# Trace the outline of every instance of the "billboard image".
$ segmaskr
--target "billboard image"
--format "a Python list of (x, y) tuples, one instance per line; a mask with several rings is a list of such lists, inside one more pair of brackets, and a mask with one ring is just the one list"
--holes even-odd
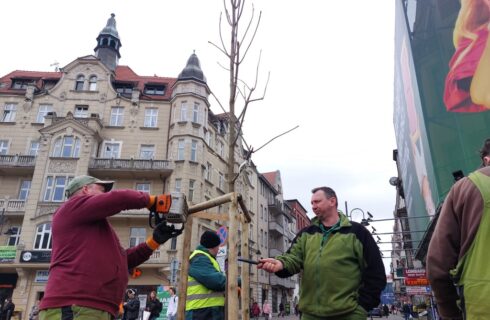
[(488, 40), (490, 16), (489, 2), (484, 0), (461, 0), (461, 6), (455, 24), (453, 32), (453, 43), (456, 50), (449, 63), (449, 70), (445, 81), (444, 102), (448, 111), (455, 112), (482, 112), (487, 111), (490, 107), (490, 49), (487, 44)]

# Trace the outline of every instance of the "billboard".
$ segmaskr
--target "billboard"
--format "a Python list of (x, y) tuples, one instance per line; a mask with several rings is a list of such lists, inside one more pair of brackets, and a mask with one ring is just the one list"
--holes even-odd
[(432, 164), (435, 186), (434, 198), (436, 203), (442, 202), (455, 180), (455, 175), (459, 172), (466, 175), (478, 168), (480, 164), (479, 150), (485, 139), (490, 137), (490, 94), (490, 64), (490, 52), (484, 51), (488, 37), (488, 26), (490, 18), (488, 4), (482, 0), (436, 0), (422, 1), (408, 0), (416, 5), (416, 12), (414, 24), (410, 32), (412, 36), (411, 48), (416, 74), (424, 123)]
[[(431, 152), (426, 130), (411, 47), (411, 42), (408, 30), (402, 1), (396, 1), (395, 56), (394, 103), (394, 123), (396, 139), (398, 150), (398, 159), (403, 185), (408, 216), (415, 216), (434, 215), (437, 203), (438, 195), (435, 183)], [(424, 230), (429, 219), (409, 219), (411, 230)], [(413, 233), (411, 238), (416, 241), (420, 240), (422, 235), (418, 233)], [(414, 248), (419, 244), (415, 241)]]

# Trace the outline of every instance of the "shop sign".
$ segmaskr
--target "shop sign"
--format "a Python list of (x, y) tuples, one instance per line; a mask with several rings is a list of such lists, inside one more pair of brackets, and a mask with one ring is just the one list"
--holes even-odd
[(34, 251), (22, 251), (21, 254), (20, 258), (20, 262), (27, 263), (49, 263), (51, 258), (51, 250), (36, 250)]
[(13, 262), (15, 258), (16, 254), (16, 246), (0, 246), (0, 263), (2, 263)]
[(427, 278), (405, 278), (405, 285), (408, 286), (424, 286), (429, 285), (429, 282)]
[(430, 294), (430, 290), (431, 291), (429, 286), (407, 286), (406, 289), (406, 293), (409, 295), (426, 295)]
[(404, 269), (404, 276), (408, 278), (426, 278), (426, 270), (424, 269)]
[(49, 270), (37, 270), (36, 273), (34, 282), (39, 283), (47, 283), (49, 275)]

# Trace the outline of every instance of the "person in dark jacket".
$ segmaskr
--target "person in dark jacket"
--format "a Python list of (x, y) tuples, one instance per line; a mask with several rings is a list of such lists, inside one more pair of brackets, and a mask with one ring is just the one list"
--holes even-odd
[(289, 277), (303, 270), (300, 292), (299, 307), (302, 313), (302, 320), (309, 320), (329, 318), (358, 320), (366, 320), (368, 311), (379, 305), (381, 293), (386, 285), (386, 275), (379, 249), (370, 232), (359, 223), (350, 220), (341, 212), (337, 209), (338, 203), (335, 191), (328, 187), (320, 187), (312, 190), (313, 195), (311, 199), (312, 209), (316, 216), (312, 221), (311, 225), (301, 230), (294, 240), (287, 252), (274, 258), (260, 259), (258, 268), (271, 272), (282, 278)]
[(15, 304), (13, 303), (11, 298), (7, 298), (3, 307), (3, 315), (5, 320), (10, 320), (12, 316), (15, 309)]
[(186, 320), (224, 320), (224, 307), (225, 301), (224, 292), (226, 285), (226, 276), (222, 273), (219, 265), (216, 260), (216, 256), (219, 250), (220, 238), (215, 232), (210, 231), (206, 231), (201, 235), (200, 243), (190, 256), (190, 261), (186, 305)]
[(124, 316), (125, 320), (135, 320), (139, 318), (140, 304), (140, 303), (139, 299), (135, 297), (136, 292), (132, 289), (128, 289), (130, 290), (127, 290), (128, 299), (124, 304)]
[(162, 304), (157, 297), (155, 291), (151, 291), (146, 306), (146, 311), (150, 311), (150, 315), (149, 320), (153, 320), (159, 317), (162, 310)]

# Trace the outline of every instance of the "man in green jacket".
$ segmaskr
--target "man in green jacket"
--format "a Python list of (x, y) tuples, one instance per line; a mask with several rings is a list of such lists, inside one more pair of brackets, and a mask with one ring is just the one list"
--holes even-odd
[(349, 221), (346, 216), (337, 209), (338, 201), (334, 190), (328, 187), (320, 187), (312, 190), (313, 195), (311, 201), (313, 211), (316, 215), (311, 225), (300, 231), (286, 253), (274, 258), (261, 259), (258, 268), (271, 272), (275, 272), (278, 277), (288, 277), (303, 270), (303, 274), (300, 292), (299, 309), (302, 313), (302, 320), (324, 320), (328, 319), (345, 320), (365, 320), (367, 316), (367, 311), (379, 305), (381, 293), (386, 284), (386, 276), (379, 249), (368, 230), (359, 223)]
[(224, 293), (226, 285), (226, 277), (221, 271), (218, 263), (216, 260), (216, 256), (219, 250), (220, 239), (216, 232), (206, 231), (201, 236), (200, 243), (190, 256), (189, 261), (190, 263), (188, 281), (186, 305), (186, 320), (224, 320), (224, 312), (225, 298)]

